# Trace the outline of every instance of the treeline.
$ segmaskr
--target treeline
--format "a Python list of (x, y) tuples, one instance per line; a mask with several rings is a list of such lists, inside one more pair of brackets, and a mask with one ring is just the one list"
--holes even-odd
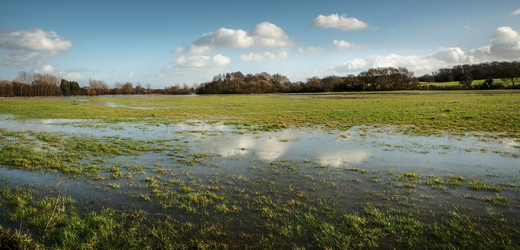
[[(451, 68), (443, 68), (431, 73), (415, 78), (414, 73), (403, 67), (394, 68), (390, 67), (373, 68), (362, 72), (357, 75), (317, 77), (309, 78), (305, 81), (291, 82), (287, 77), (280, 74), (271, 75), (265, 72), (245, 75), (238, 71), (214, 76), (212, 81), (192, 86), (178, 84), (160, 89), (152, 89), (149, 83), (144, 88), (138, 81), (135, 87), (131, 82), (116, 82), (113, 88), (109, 88), (105, 81), (89, 79), (89, 87), (81, 87), (76, 81), (69, 81), (60, 77), (49, 74), (19, 72), (18, 77), (10, 81), (6, 80), (0, 81), (0, 97), (29, 97), (33, 96), (106, 95), (155, 94), (180, 95), (196, 94), (244, 94), (322, 92), (349, 91), (367, 91), (424, 90), (486, 89), (509, 88), (520, 88), (519, 84), (515, 85), (520, 77), (520, 62), (493, 62), (468, 65), (458, 65)], [(452, 82), (457, 81), (459, 85), (438, 86), (433, 83), (442, 82)], [(479, 85), (472, 85), (473, 80), (486, 80)], [(420, 84), (425, 81), (431, 84)], [(500, 83), (493, 80), (501, 79)]]
[[(520, 88), (519, 84), (515, 85), (520, 77), (520, 62), (491, 62), (471, 65), (458, 65), (451, 68), (444, 68), (426, 75), (416, 78), (414, 73), (403, 67), (394, 68), (390, 67), (373, 68), (362, 72), (357, 75), (317, 77), (308, 78), (305, 82), (292, 82), (285, 76), (278, 74), (271, 75), (265, 72), (257, 74), (250, 74), (244, 75), (240, 72), (221, 74), (214, 77), (212, 81), (200, 84), (196, 90), (196, 94), (238, 94), (281, 93), (320, 92), (347, 91), (382, 91), (405, 90), (443, 90), (478, 89)], [(421, 82), (452, 82), (457, 81), (459, 85), (438, 86), (434, 84), (421, 84)], [(474, 80), (486, 80), (478, 85), (472, 85)], [(494, 81), (501, 78), (501, 82)]]
[(161, 89), (152, 89), (149, 83), (144, 88), (138, 81), (135, 87), (132, 82), (116, 82), (112, 89), (102, 80), (89, 79), (89, 83), (88, 87), (81, 87), (77, 81), (69, 81), (61, 77), (50, 74), (33, 73), (29, 73), (25, 71), (20, 71), (18, 76), (11, 81), (5, 80), (0, 81), (0, 97), (23, 97), (46, 96), (65, 96), (84, 95), (88, 96), (101, 95), (119, 95), (142, 94), (191, 94), (195, 93), (196, 85), (189, 87), (185, 84), (181, 88), (179, 84)]
[(517, 83), (520, 76), (520, 62), (515, 61), (513, 62), (492, 62), (476, 64), (457, 65), (451, 68), (443, 68), (429, 74), (418, 77), (421, 82), (451, 82), (456, 81), (458, 82), (470, 80), (495, 79), (500, 79), (513, 86)]
[(323, 78), (315, 77), (309, 78), (304, 82), (291, 82), (287, 77), (280, 74), (271, 75), (265, 72), (257, 74), (250, 74), (244, 75), (240, 72), (221, 74), (214, 77), (213, 81), (200, 84), (196, 91), (197, 94), (224, 94), (279, 93), (321, 92), (342, 91), (368, 91), (391, 90), (406, 90), (417, 89), (420, 84), (418, 80), (414, 78), (414, 73), (405, 68), (401, 67), (397, 68), (388, 67), (386, 68), (374, 68), (360, 73), (358, 76), (350, 75), (342, 77), (338, 76), (328, 76)]

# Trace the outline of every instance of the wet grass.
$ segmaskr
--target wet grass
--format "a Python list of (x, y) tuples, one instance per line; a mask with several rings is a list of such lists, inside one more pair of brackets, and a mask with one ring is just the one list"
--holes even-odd
[(183, 216), (164, 213), (152, 214), (143, 210), (77, 207), (78, 202), (62, 193), (53, 196), (45, 195), (31, 187), (19, 188), (4, 188), (0, 190), (3, 218), (17, 226), (10, 229), (0, 228), (0, 243), (6, 247), (30, 249), (71, 249), (110, 249), (114, 248), (141, 249), (145, 246), (151, 249), (261, 249), (269, 248), (284, 249), (374, 249), (384, 248), (439, 249), (469, 248), (474, 249), (518, 249), (520, 232), (514, 227), (515, 223), (507, 221), (501, 213), (478, 217), (467, 215), (462, 211), (449, 209), (427, 214), (409, 209), (397, 209), (374, 203), (361, 203), (356, 206), (356, 211), (335, 210), (333, 200), (323, 199), (302, 203), (292, 200), (284, 204), (263, 196), (259, 197), (258, 204), (244, 216), (243, 211), (238, 205), (220, 204), (211, 209), (196, 209), (194, 205), (182, 202), (179, 206)]
[[(517, 108), (517, 92), (490, 92), (429, 93), (423, 98), (421, 92), (382, 94), (357, 94), (353, 103), (349, 94), (318, 95), (204, 96), (207, 103), (193, 103), (197, 98), (112, 98), (111, 102), (133, 107), (160, 107), (153, 110), (111, 108), (104, 111), (109, 118), (92, 113), (88, 118), (109, 122), (106, 128), (114, 130), (129, 123), (146, 130), (153, 126), (190, 119), (193, 126), (230, 124), (236, 128), (230, 131), (205, 131), (190, 129), (175, 132), (164, 139), (133, 139), (129, 137), (24, 131), (0, 131), (0, 201), (0, 244), (3, 248), (50, 249), (360, 249), (519, 249), (520, 198), (519, 177), (516, 171), (478, 165), (464, 171), (455, 169), (461, 165), (433, 169), (418, 161), (402, 166), (371, 165), (377, 158), (367, 157), (362, 160), (341, 160), (340, 165), (325, 163), (309, 154), (304, 157), (264, 159), (252, 144), (236, 145), (234, 153), (212, 153), (196, 142), (204, 137), (215, 138), (217, 147), (221, 147), (217, 137), (246, 133), (260, 137), (267, 131), (283, 130), (291, 126), (319, 126), (344, 129), (358, 122), (376, 119), (372, 126), (363, 126), (331, 135), (338, 140), (359, 140), (359, 144), (392, 152), (405, 152), (427, 158), (433, 154), (481, 154), (498, 158), (514, 158), (518, 151), (518, 138), (511, 138), (511, 148), (494, 148), (485, 144), (503, 136), (509, 137), (518, 132), (518, 123), (505, 129), (504, 124), (518, 121), (508, 116), (497, 122), (496, 129), (477, 130), (502, 132), (489, 137), (476, 137), (480, 144), (466, 147), (441, 143), (429, 145), (418, 140), (411, 143), (403, 141), (391, 142), (378, 139), (403, 134), (429, 134), (442, 126), (425, 123), (421, 117), (427, 113), (431, 115), (440, 109), (448, 116), (457, 110), (453, 123), (438, 133), (476, 131), (476, 126), (460, 127), (463, 121), (455, 121), (463, 113), (491, 119)], [(402, 114), (400, 109), (419, 112), (415, 119), (400, 123), (376, 120)], [(281, 132), (269, 140), (285, 146), (304, 142)], [(188, 116), (183, 109), (205, 109), (216, 110), (211, 115), (198, 113)], [(90, 102), (81, 102), (75, 107), (94, 109), (96, 97)], [(106, 126), (97, 120), (80, 123), (88, 127)], [(340, 109), (352, 116), (331, 116), (330, 110)], [(353, 122), (360, 114), (352, 115), (354, 109), (362, 109), (366, 118)], [(31, 173), (41, 174), (37, 181), (24, 180)], [(72, 116), (72, 112), (61, 110), (56, 116)], [(470, 106), (479, 108), (480, 102), (486, 104), (484, 110), (474, 111)], [(374, 113), (376, 106), (391, 114)], [(380, 124), (414, 124), (389, 127)], [(454, 136), (452, 140), (464, 140), (464, 136)], [(389, 108), (377, 101), (388, 101)], [(484, 120), (482, 127), (492, 121)]]
[[(82, 102), (78, 105), (71, 106), (71, 100), (41, 98), (19, 99), (4, 99), (0, 101), (0, 112), (9, 113), (25, 118), (40, 118), (44, 119), (59, 118), (96, 119), (89, 126), (97, 126), (99, 121), (112, 124), (123, 122), (145, 122), (149, 124), (167, 124), (195, 119), (211, 122), (222, 122), (256, 131), (268, 131), (282, 129), (288, 126), (323, 126), (330, 129), (347, 129), (356, 125), (371, 125), (380, 124), (404, 126), (404, 130), (410, 133), (440, 133), (444, 131), (459, 133), (478, 131), (491, 132), (505, 132), (516, 135), (520, 132), (519, 99), (520, 91), (512, 90), (494, 90), (492, 91), (431, 91), (423, 92), (417, 91), (395, 92), (343, 93), (304, 95), (231, 95), (184, 97), (176, 97), (150, 96), (138, 98), (119, 98), (103, 97), (87, 98), (88, 102)], [(115, 103), (126, 107), (106, 107), (105, 102)], [(135, 107), (154, 107), (154, 109), (135, 109)]]
[[(274, 161), (257, 160), (246, 157), (225, 157), (193, 150), (183, 134), (170, 140), (141, 141), (118, 137), (96, 137), (60, 133), (12, 132), (0, 130), (3, 140), (0, 144), (1, 165), (14, 169), (49, 172), (58, 175), (57, 185), (20, 186), (11, 178), (2, 175), (0, 198), (2, 244), (28, 248), (76, 249), (99, 248), (142, 248), (143, 244), (150, 248), (254, 249), (277, 248), (323, 249), (430, 248), (436, 249), (455, 248), (482, 248), (515, 249), (520, 240), (517, 224), (520, 218), (506, 211), (518, 209), (520, 202), (517, 197), (516, 177), (499, 173), (476, 175), (458, 175), (410, 170), (368, 170), (358, 166), (335, 167), (322, 165), (315, 161), (281, 159)], [(76, 183), (86, 183), (94, 190), (100, 186), (103, 193), (113, 193), (132, 201), (136, 208), (114, 208), (110, 200), (85, 200), (81, 202), (68, 195), (64, 186), (65, 178)], [(498, 212), (491, 215), (481, 212), (490, 206)], [(144, 161), (130, 162), (141, 157)]]

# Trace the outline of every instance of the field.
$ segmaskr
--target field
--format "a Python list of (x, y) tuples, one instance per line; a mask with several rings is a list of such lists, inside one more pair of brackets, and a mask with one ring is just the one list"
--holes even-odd
[(485, 91), (429, 91), (270, 95), (154, 96), (116, 96), (61, 98), (22, 98), (0, 99), (0, 248), (55, 249), (391, 249), (519, 249), (520, 239), (520, 91), (512, 90)]
[[(460, 85), (458, 81), (454, 81), (452, 82), (443, 82), (435, 83), (437, 82), (431, 83), (425, 82), (421, 82), (421, 84), (433, 84), (439, 86), (453, 86)], [(484, 82), (485, 82), (485, 79), (482, 79), (478, 80), (474, 80), (471, 84), (475, 86), (480, 85)], [(502, 84), (506, 86), (509, 85), (501, 79), (494, 79), (494, 83), (497, 84)]]

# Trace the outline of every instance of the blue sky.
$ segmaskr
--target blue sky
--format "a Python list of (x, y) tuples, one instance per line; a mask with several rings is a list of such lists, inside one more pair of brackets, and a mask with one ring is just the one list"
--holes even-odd
[(520, 60), (520, 3), (515, 1), (209, 1), (45, 1), (0, 0), (0, 79), (12, 80), (21, 71), (52, 73), (87, 86), (89, 78), (103, 80), (112, 88), (115, 82), (140, 82), (143, 86), (150, 83), (154, 89), (185, 83), (189, 85), (209, 81), (218, 73), (240, 71), (245, 74), (265, 72), (285, 74), (292, 81), (299, 81), (314, 76), (357, 74), (372, 67), (405, 66), (419, 76), (442, 67), (450, 67), (457, 64)]

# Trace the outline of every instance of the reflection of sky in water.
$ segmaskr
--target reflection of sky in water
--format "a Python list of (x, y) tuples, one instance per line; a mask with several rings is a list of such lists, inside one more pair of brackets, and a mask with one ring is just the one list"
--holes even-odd
[(321, 130), (299, 129), (288, 129), (276, 132), (238, 133), (236, 129), (220, 124), (210, 124), (194, 121), (186, 123), (155, 126), (128, 123), (110, 124), (103, 128), (83, 127), (79, 128), (71, 125), (55, 125), (61, 123), (81, 122), (81, 120), (56, 119), (34, 120), (19, 120), (9, 119), (9, 116), (0, 116), (0, 127), (9, 130), (21, 131), (81, 133), (96, 136), (112, 136), (116, 135), (142, 140), (170, 139), (177, 138), (190, 142), (191, 150), (217, 154), (226, 157), (239, 156), (250, 157), (266, 161), (274, 161), (282, 159), (302, 161), (306, 159), (321, 165), (336, 166), (354, 166), (370, 170), (383, 169), (397, 166), (404, 169), (432, 169), (465, 172), (483, 172), (491, 168), (497, 168), (509, 173), (518, 173), (520, 165), (518, 158), (504, 156), (492, 151), (520, 154), (518, 139), (499, 139), (464, 136), (411, 136), (372, 131), (370, 129), (366, 132), (367, 136), (361, 136), (365, 133), (357, 126), (341, 134), (350, 133), (347, 138), (340, 137), (338, 132), (331, 133)]
[(344, 164), (359, 164), (370, 156), (370, 152), (366, 150), (347, 150), (343, 151), (334, 153), (323, 153), (318, 156), (318, 162), (323, 165), (336, 166), (340, 166)]

